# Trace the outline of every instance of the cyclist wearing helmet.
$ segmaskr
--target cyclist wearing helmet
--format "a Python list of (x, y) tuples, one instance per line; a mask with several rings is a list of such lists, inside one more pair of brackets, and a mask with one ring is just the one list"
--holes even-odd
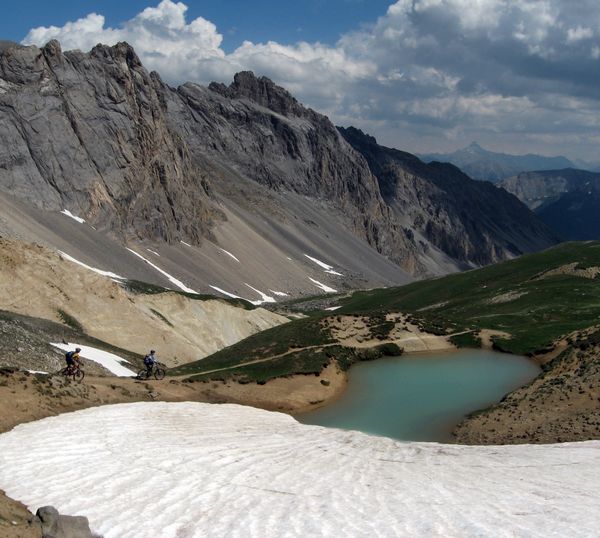
[(155, 350), (151, 350), (149, 354), (145, 356), (144, 360), (144, 364), (146, 367), (149, 377), (152, 373), (152, 371), (154, 366), (157, 361), (155, 354)]
[(65, 358), (67, 364), (67, 368), (71, 370), (76, 367), (80, 367), (81, 363), (80, 356), (81, 348), (77, 347), (74, 351), (70, 351), (66, 353)]

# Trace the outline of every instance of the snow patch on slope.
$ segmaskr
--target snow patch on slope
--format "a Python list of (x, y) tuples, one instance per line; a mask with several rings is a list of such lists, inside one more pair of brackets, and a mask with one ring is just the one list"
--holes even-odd
[(84, 223), (86, 222), (85, 219), (82, 218), (75, 215), (68, 210), (66, 208), (59, 212), (75, 220), (80, 223)]
[(484, 447), (401, 442), (359, 433), (298, 424), (291, 416), (242, 406), (160, 402), (115, 405), (88, 409), (21, 425), (0, 436), (0, 488), (32, 508), (52, 504), (62, 513), (87, 515), (94, 531), (108, 538), (238, 536), (268, 538), (289, 536), (350, 537), (366, 536), (437, 537), (525, 536), (530, 537), (566, 536), (572, 538), (596, 536), (600, 523), (596, 502), (600, 496), (600, 442)]
[(328, 293), (334, 293), (338, 291), (314, 279), (309, 277), (310, 280), (319, 288)]
[(183, 291), (189, 293), (197, 294), (197, 292), (192, 289), (188, 287), (179, 280), (174, 277), (151, 262), (135, 251), (127, 247), (127, 250), (136, 256), (140, 258), (152, 267), (163, 275), (172, 283), (177, 287)]
[(287, 293), (279, 291), (277, 291), (269, 289), (269, 291), (275, 295), (285, 297), (290, 296)]
[(241, 263), (239, 259), (234, 255), (230, 252), (224, 249), (219, 247), (220, 250), (227, 255), (236, 261), (236, 262)]
[(229, 297), (237, 299), (241, 299), (247, 301), (255, 306), (259, 306), (265, 303), (275, 303), (276, 301), (274, 298), (265, 294), (259, 290), (246, 283), (245, 285), (260, 295), (262, 299), (256, 300), (250, 300), (226, 291), (214, 285), (210, 285), (211, 288)]
[(210, 285), (211, 288), (231, 298), (240, 299), (246, 300), (241, 297), (232, 293), (226, 291), (216, 286), (212, 285)]
[(76, 259), (62, 251), (59, 250), (58, 253), (66, 260), (79, 265), (89, 270), (101, 275), (112, 279), (118, 281), (126, 280), (126, 278), (109, 271), (105, 271), (97, 268), (92, 267)]
[(136, 372), (124, 367), (121, 363), (131, 364), (127, 360), (117, 355), (86, 345), (74, 343), (65, 344), (61, 343), (51, 343), (51, 345), (64, 351), (72, 351), (77, 347), (81, 348), (80, 356), (84, 359), (88, 359), (101, 365), (115, 375), (121, 377), (126, 377), (137, 376)]
[(259, 304), (268, 303), (274, 303), (277, 301), (272, 297), (267, 295), (261, 291), (246, 283), (245, 284), (245, 285), (257, 293), (262, 297), (259, 301), (250, 301), (257, 305)]
[(330, 274), (339, 276), (343, 276), (343, 274), (338, 272), (334, 270), (334, 267), (306, 254), (303, 255), (321, 267), (326, 270), (323, 272)]

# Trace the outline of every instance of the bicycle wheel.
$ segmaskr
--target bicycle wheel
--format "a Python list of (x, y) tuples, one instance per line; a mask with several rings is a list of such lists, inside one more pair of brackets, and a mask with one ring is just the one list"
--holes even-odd
[(161, 368), (157, 367), (154, 371), (154, 376), (156, 380), (162, 380), (165, 376), (165, 370)]
[(137, 379), (143, 380), (147, 379), (148, 375), (148, 373), (146, 369), (144, 369), (139, 371), (137, 377), (139, 378)]
[(73, 379), (78, 382), (81, 382), (84, 378), (84, 371), (83, 371), (80, 369), (76, 369), (73, 373)]

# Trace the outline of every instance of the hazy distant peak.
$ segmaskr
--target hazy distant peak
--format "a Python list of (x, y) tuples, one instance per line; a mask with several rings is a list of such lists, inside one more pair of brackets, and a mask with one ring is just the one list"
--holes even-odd
[(576, 168), (570, 160), (563, 156), (550, 157), (532, 154), (522, 155), (514, 155), (496, 152), (485, 149), (476, 142), (472, 142), (466, 147), (450, 153), (420, 155), (425, 162), (437, 161), (451, 163), (463, 170), (466, 174), (475, 179), (497, 182), (520, 173), (537, 170), (546, 170)]

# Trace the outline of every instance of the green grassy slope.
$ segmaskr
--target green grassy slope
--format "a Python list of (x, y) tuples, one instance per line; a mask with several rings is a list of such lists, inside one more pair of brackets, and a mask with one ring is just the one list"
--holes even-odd
[[(325, 316), (364, 315), (379, 323), (386, 312), (407, 312), (426, 330), (441, 334), (483, 328), (499, 330), (511, 334), (512, 338), (495, 340), (496, 346), (503, 350), (521, 354), (532, 353), (542, 349), (564, 334), (600, 323), (600, 276), (593, 279), (570, 275), (561, 275), (539, 278), (542, 273), (575, 262), (581, 268), (600, 267), (600, 242), (581, 243), (565, 243), (551, 249), (492, 266), (431, 280), (418, 282), (401, 287), (358, 292), (349, 297), (339, 298), (340, 309), (334, 312), (316, 312), (309, 318), (294, 321), (252, 336), (209, 357), (171, 370), (172, 375), (199, 375), (203, 379), (224, 379), (228, 377), (261, 381), (282, 375), (317, 372), (334, 357), (342, 366), (368, 357), (355, 357), (348, 349), (337, 346), (328, 331), (320, 322)], [(476, 341), (471, 333), (455, 338), (458, 345), (475, 345)], [(505, 294), (517, 298), (504, 302), (493, 302)], [(244, 364), (253, 361), (262, 361), (270, 357), (275, 358), (250, 365)], [(227, 370), (205, 374), (223, 367)]]
[[(497, 345), (503, 350), (518, 353), (531, 353), (544, 347), (563, 334), (600, 323), (600, 277), (591, 279), (570, 275), (557, 275), (540, 279), (535, 277), (549, 270), (576, 262), (579, 268), (600, 267), (600, 241), (581, 243), (565, 243), (551, 249), (492, 266), (427, 281), (418, 282), (398, 288), (360, 292), (339, 302), (344, 305), (336, 314), (362, 313), (371, 314), (378, 312), (400, 311), (413, 313), (430, 331), (441, 332), (485, 328), (505, 331), (514, 336), (510, 339), (498, 340)], [(505, 302), (493, 302), (494, 298), (510, 293), (521, 297)]]

